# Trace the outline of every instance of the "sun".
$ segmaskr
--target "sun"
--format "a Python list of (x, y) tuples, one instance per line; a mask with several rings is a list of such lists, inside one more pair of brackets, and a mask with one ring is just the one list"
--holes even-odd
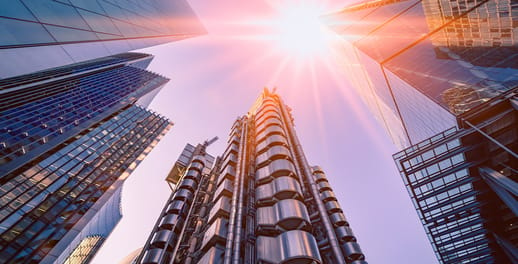
[(308, 5), (297, 5), (278, 9), (278, 15), (273, 20), (272, 26), (275, 33), (274, 44), (280, 48), (282, 52), (290, 54), (297, 57), (312, 57), (324, 52), (328, 47), (329, 37), (329, 33), (319, 19), (319, 16), (322, 15), (322, 10), (316, 6)]

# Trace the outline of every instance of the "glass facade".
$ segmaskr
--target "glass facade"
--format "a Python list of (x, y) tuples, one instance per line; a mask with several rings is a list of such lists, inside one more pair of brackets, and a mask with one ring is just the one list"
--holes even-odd
[(1, 82), (0, 93), (3, 99), (0, 105), (1, 114), (0, 119), (0, 181), (4, 181), (14, 176), (22, 166), (44, 154), (64, 141), (73, 137), (78, 133), (112, 114), (123, 107), (133, 103), (138, 98), (151, 91), (161, 87), (168, 79), (134, 66), (132, 62), (142, 62), (149, 63), (150, 55), (134, 53), (127, 53), (90, 62), (83, 63), (42, 72), (5, 79)]
[[(514, 227), (518, 224), (516, 192), (518, 192), (518, 174), (516, 170), (518, 166), (518, 157), (516, 153), (518, 149), (518, 111), (515, 106), (517, 89), (513, 92), (496, 98), (463, 115), (459, 125), (460, 129), (453, 128), (417, 144), (394, 155), (397, 164), (409, 193), (418, 212), (419, 216), (441, 263), (512, 263), (517, 260), (518, 232)], [(496, 141), (488, 140), (488, 136)], [(477, 129), (483, 130), (483, 135)]]
[(21, 173), (1, 186), (1, 230), (0, 259), (4, 262), (42, 261), (50, 251), (74, 226), (115, 182), (120, 179), (125, 179), (169, 127), (170, 123), (165, 119), (137, 106), (130, 106), (98, 126), (91, 127), (88, 132), (67, 143), (57, 152)]
[(447, 0), (385, 0), (366, 2), (348, 7), (339, 12), (325, 17), (326, 22), (347, 41), (342, 43), (344, 54), (342, 65), (352, 85), (389, 133), (395, 143), (402, 151), (393, 155), (426, 232), (441, 263), (518, 263), (518, 234), (515, 227), (518, 223), (518, 175), (517, 100), (518, 86), (518, 4), (512, 0), (471, 0), (467, 1)]
[[(248, 115), (238, 118), (232, 126), (225, 152), (215, 159), (204, 151), (208, 143), (194, 147), (188, 144), (175, 164), (168, 179), (175, 179), (175, 187), (159, 217), (136, 263), (317, 263), (366, 264), (365, 257), (322, 169), (318, 166), (309, 167), (295, 133), (291, 113), (277, 94), (265, 90), (253, 106)], [(185, 169), (177, 170), (180, 165)]]
[(92, 1), (84, 0), (2, 0), (0, 14), (0, 57), (4, 58), (0, 63), (0, 78), (8, 77), (110, 55), (178, 40), (203, 34), (205, 30), (186, 0), (121, 1), (111, 0)]
[(428, 138), (455, 125), (455, 116), (467, 111), (479, 104), (512, 89), (518, 85), (517, 43), (516, 4), (510, 0), (452, 1), (386, 1), (365, 3), (349, 7), (338, 13), (325, 17), (326, 22), (338, 33), (349, 41), (343, 45), (351, 45), (344, 56), (349, 68), (353, 68), (349, 75), (358, 74), (367, 80), (352, 82), (369, 107), (383, 122), (394, 141), (401, 149)]
[[(140, 98), (161, 88), (169, 79), (144, 70), (153, 56), (137, 53), (125, 53), (26, 75), (0, 80), (0, 94), (3, 99), (0, 103), (0, 263), (47, 263), (77, 260), (88, 261), (121, 218), (120, 207), (120, 194), (122, 183), (172, 126), (169, 120), (136, 104)], [(90, 240), (96, 237), (102, 237), (94, 243)]]

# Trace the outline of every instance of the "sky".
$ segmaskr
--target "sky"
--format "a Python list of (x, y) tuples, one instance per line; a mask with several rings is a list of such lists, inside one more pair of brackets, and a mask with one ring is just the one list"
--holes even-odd
[[(429, 264), (437, 261), (391, 156), (397, 150), (381, 127), (375, 120), (349, 85), (337, 61), (341, 55), (334, 45), (314, 50), (308, 55), (282, 38), (290, 34), (308, 35), (306, 30), (295, 33), (296, 29), (279, 26), (280, 17), (289, 17), (289, 9), (300, 7), (302, 1), (243, 1), (229, 0), (211, 1), (191, 0), (189, 2), (209, 33), (206, 35), (140, 50), (156, 56), (148, 69), (172, 79), (156, 97), (149, 108), (171, 119), (174, 125), (170, 131), (125, 182), (122, 197), (122, 219), (91, 263), (117, 263), (132, 251), (143, 246), (170, 193), (170, 189), (164, 179), (186, 144), (198, 144), (217, 135), (220, 139), (208, 148), (209, 154), (218, 155), (224, 151), (229, 130), (236, 118), (246, 113), (264, 87), (277, 88), (277, 92), (292, 109), (297, 133), (310, 164), (322, 166), (365, 255), (368, 263)], [(324, 15), (348, 5), (347, 1), (315, 1), (311, 9)], [(324, 38), (340, 41), (325, 32)], [(307, 41), (315, 41), (317, 37), (309, 35)]]

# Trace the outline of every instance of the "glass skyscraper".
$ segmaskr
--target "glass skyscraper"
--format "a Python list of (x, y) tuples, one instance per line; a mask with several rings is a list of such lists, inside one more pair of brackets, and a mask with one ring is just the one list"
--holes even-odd
[(106, 0), (93, 1), (85, 0), (1, 0), (0, 7), (0, 78), (5, 78), (92, 59), (116, 54), (191, 37), (206, 33), (204, 28), (189, 5), (186, 0), (173, 0), (126, 1)]
[(289, 107), (283, 103), (278, 95), (265, 89), (247, 114), (237, 119), (230, 130), (227, 148), (221, 156), (216, 158), (206, 153), (206, 148), (210, 141), (196, 146), (188, 144), (166, 179), (174, 188), (141, 253), (133, 262), (150, 264), (155, 263), (340, 263), (363, 264), (367, 262), (321, 167), (309, 165), (296, 135)]
[(172, 125), (167, 119), (138, 105), (139, 101), (146, 101), (169, 80), (156, 74), (144, 70), (152, 59), (151, 55), (136, 53), (125, 53), (29, 74), (0, 80), (0, 178), (0, 263), (32, 263), (37, 262), (84, 263), (90, 259), (120, 219), (120, 194), (122, 183), (151, 150)]
[(441, 263), (518, 263), (517, 209), (518, 179), (518, 125), (517, 121), (518, 65), (518, 17), (516, 1), (508, 0), (453, 1), (411, 0), (369, 1), (347, 7), (322, 19), (346, 40), (342, 45), (344, 53), (341, 59), (348, 80), (362, 97), (366, 104), (384, 126), (400, 150), (394, 157), (425, 230)]

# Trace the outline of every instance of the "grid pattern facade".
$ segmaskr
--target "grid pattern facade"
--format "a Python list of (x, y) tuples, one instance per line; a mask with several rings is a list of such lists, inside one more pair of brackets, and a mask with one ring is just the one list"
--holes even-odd
[(294, 131), (291, 114), (278, 95), (265, 90), (246, 116), (237, 119), (231, 129), (226, 150), (213, 164), (207, 161), (205, 152), (193, 151), (191, 161), (163, 210), (141, 254), (136, 263), (334, 263), (363, 264), (367, 262), (321, 167), (309, 167)]
[(0, 123), (0, 172), (4, 181), (13, 176), (14, 170), (81, 131), (87, 128), (125, 106), (130, 104), (143, 95), (166, 83), (168, 79), (131, 65), (131, 61), (150, 60), (151, 56), (143, 54), (127, 54), (107, 59), (96, 68), (89, 62), (77, 65), (67, 70), (52, 70), (38, 74), (33, 74), (4, 80), (4, 86), (0, 92), (2, 96)]
[(131, 106), (97, 126), (90, 128), (88, 132), (67, 143), (57, 152), (17, 176), (1, 186), (1, 210), (0, 258), (2, 262), (17, 263), (41, 261), (53, 247), (86, 213), (112, 184), (120, 178), (125, 178), (144, 157), (146, 152), (156, 144), (158, 140), (171, 125), (167, 120), (139, 107)]
[(77, 264), (88, 263), (88, 262), (92, 256), (92, 252), (94, 252), (101, 246), (104, 239), (102, 236), (90, 236), (81, 241), (81, 243), (74, 250), (71, 255), (63, 264)]
[(199, 35), (206, 32), (186, 0), (177, 0), (173, 1), (163, 0), (137, 1), (131, 0), (101, 0), (97, 1), (79, 0), (6, 0), (1, 2), (2, 8), (0, 12), (0, 54), (9, 61), (0, 62), (1, 73), (0, 78), (8, 77), (72, 63), (106, 56), (165, 43)]
[(455, 117), (490, 99), (509, 91), (518, 85), (518, 73), (516, 32), (518, 28), (515, 2), (507, 0), (453, 1), (410, 0), (402, 1), (376, 1), (376, 5), (365, 4), (345, 9), (326, 18), (332, 28), (349, 41), (344, 43), (346, 54), (343, 58), (348, 78), (369, 107), (386, 128), (395, 142), (401, 149), (408, 147), (456, 125)]
[[(26, 75), (5, 79), (0, 82), (0, 132), (0, 263), (40, 263), (63, 262), (86, 236), (97, 235), (107, 237), (120, 219), (120, 194), (122, 183), (172, 125), (168, 120), (135, 104), (140, 98), (161, 88), (169, 80), (143, 69), (151, 62), (152, 56), (138, 53), (125, 53)], [(88, 258), (95, 254), (96, 246)]]
[[(518, 191), (517, 186), (518, 174), (515, 169), (518, 165), (518, 157), (514, 154), (517, 150), (517, 111), (508, 100), (516, 95), (512, 95), (505, 99), (493, 100), (476, 109), (478, 113), (466, 113), (459, 125), (460, 129), (453, 128), (424, 141), (394, 155), (397, 164), (406, 186), (439, 260), (443, 263), (512, 263), (517, 260), (516, 250), (518, 243), (518, 231), (514, 227), (518, 222), (518, 218), (514, 208), (518, 203), (515, 198), (508, 198), (501, 193), (512, 193)], [(507, 150), (488, 139), (471, 126), (463, 127), (468, 122), (473, 122), (488, 135), (507, 148)], [(493, 179), (484, 176), (484, 171), (491, 171), (499, 177)], [(503, 182), (511, 183), (504, 186)]]

